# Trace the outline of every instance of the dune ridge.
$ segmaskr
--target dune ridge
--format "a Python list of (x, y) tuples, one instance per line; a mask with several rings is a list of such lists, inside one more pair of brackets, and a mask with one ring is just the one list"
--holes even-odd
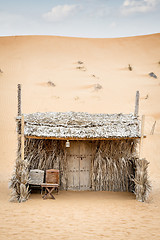
[[(29, 239), (27, 233), (31, 234), (32, 239), (81, 239), (122, 239), (159, 239), (160, 205), (160, 120), (160, 33), (151, 35), (112, 39), (93, 39), (45, 36), (22, 36), (0, 37), (0, 117), (0, 149), (0, 188), (1, 192), (0, 199), (1, 204), (0, 229), (0, 239), (25, 239)], [(152, 190), (147, 203), (143, 204), (135, 201), (134, 196), (128, 193), (91, 192), (83, 193), (61, 192), (54, 203), (48, 200), (42, 202), (41, 195), (34, 194), (28, 202), (21, 205), (9, 203), (8, 181), (11, 176), (16, 156), (16, 144), (17, 139), (15, 118), (17, 114), (17, 83), (22, 83), (22, 113), (69, 111), (96, 113), (134, 113), (134, 108), (136, 91), (140, 90), (140, 116), (145, 113), (145, 133), (148, 137), (144, 140), (143, 155), (150, 162), (149, 169), (149, 174)], [(154, 122), (156, 122), (154, 134), (150, 134)], [(158, 79), (148, 76), (152, 71)], [(95, 89), (95, 86), (101, 86), (101, 88)], [(128, 70), (130, 65), (133, 70)]]

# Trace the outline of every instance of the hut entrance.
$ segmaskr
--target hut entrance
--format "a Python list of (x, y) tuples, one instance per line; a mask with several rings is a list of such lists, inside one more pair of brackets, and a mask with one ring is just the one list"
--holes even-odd
[(91, 165), (92, 155), (92, 151), (91, 146), (92, 148), (92, 143), (88, 141), (72, 141), (71, 144), (70, 148), (68, 148), (67, 152), (68, 172), (68, 190), (82, 190), (80, 191), (86, 190), (90, 190), (91, 186)]

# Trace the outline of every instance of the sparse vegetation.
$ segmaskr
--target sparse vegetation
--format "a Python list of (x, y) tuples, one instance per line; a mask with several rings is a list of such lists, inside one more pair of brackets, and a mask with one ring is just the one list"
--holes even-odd
[(49, 81), (48, 80), (48, 85), (54, 87), (56, 86), (53, 82)]
[(154, 78), (157, 79), (156, 73), (155, 75), (152, 71), (151, 73), (150, 71), (149, 76)]
[[(86, 69), (84, 65), (83, 66), (84, 62), (80, 61), (76, 62), (78, 63), (78, 66), (75, 68), (83, 71), (86, 71)], [(80, 65), (81, 65), (81, 66), (80, 67)]]
[(145, 98), (146, 99), (150, 98), (149, 97), (148, 93)]
[(102, 89), (102, 86), (98, 83), (99, 84), (95, 84), (94, 87), (94, 88), (96, 91)]
[(78, 61), (78, 64), (83, 64), (83, 62), (82, 61)]
[(132, 71), (133, 69), (131, 65), (129, 63), (128, 66), (129, 71)]
[(79, 97), (77, 96), (75, 97), (74, 98), (75, 101), (79, 100)]
[(83, 66), (79, 66), (75, 68), (81, 70), (83, 71), (86, 71), (86, 68)]

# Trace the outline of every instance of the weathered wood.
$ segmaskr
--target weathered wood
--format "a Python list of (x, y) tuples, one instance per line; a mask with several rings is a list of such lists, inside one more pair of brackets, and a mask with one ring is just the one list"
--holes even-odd
[(21, 124), (21, 159), (23, 162), (24, 158), (24, 116), (22, 113)]
[(153, 135), (154, 133), (155, 128), (156, 124), (156, 121), (155, 121), (152, 127), (150, 134)]
[(42, 183), (41, 186), (43, 187), (47, 186), (45, 187), (58, 187), (60, 185), (56, 184), (46, 183)]
[(142, 158), (143, 154), (143, 146), (144, 132), (145, 117), (145, 115), (142, 115), (141, 126), (141, 135), (139, 147), (139, 158)]
[[(17, 93), (18, 106), (18, 110), (17, 108), (18, 112), (18, 116), (21, 116), (21, 84), (18, 84), (17, 87), (18, 95)], [(17, 131), (19, 135), (21, 132), (21, 122), (19, 119), (17, 122)], [(20, 144), (20, 140), (18, 138), (18, 146)]]
[(83, 141), (83, 143), (81, 140), (80, 145), (80, 154), (79, 158), (80, 164), (80, 190), (90, 190), (91, 186), (91, 176), (90, 178), (91, 170), (92, 152), (92, 143)]
[(21, 116), (21, 84), (18, 84), (17, 88), (18, 86), (18, 116)]
[(92, 151), (91, 146), (92, 148), (92, 143), (88, 142), (76, 141), (74, 142), (72, 142), (71, 145), (70, 150), (69, 148), (67, 156), (68, 168), (68, 189), (71, 190), (90, 190), (91, 186), (91, 165)]
[(67, 140), (65, 141), (70, 140), (79, 140), (77, 141), (81, 140), (79, 141), (87, 140), (91, 141), (94, 140), (92, 141), (97, 140), (121, 140), (134, 139), (138, 139), (141, 137), (130, 137), (114, 138), (73, 138), (69, 137), (63, 138), (51, 137), (35, 136), (29, 136), (25, 135), (26, 138), (33, 139), (46, 139), (61, 140)]
[(139, 107), (139, 97), (140, 95), (138, 90), (136, 93), (135, 105), (135, 109), (134, 116), (137, 117), (138, 117)]

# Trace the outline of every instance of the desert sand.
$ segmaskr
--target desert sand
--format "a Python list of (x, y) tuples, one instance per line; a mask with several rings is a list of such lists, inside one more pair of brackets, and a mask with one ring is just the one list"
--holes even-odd
[[(22, 36), (0, 37), (0, 137), (0, 240), (11, 239), (118, 239), (160, 239), (160, 110), (160, 34), (154, 34), (145, 36), (111, 39), (91, 39), (45, 36)], [(22, 83), (22, 112), (26, 113), (54, 111), (81, 111), (93, 113), (133, 113), (134, 109), (136, 89), (140, 91), (140, 116), (145, 113), (145, 133), (147, 137), (144, 140), (142, 155), (150, 162), (148, 171), (152, 189), (146, 203), (136, 201), (133, 193), (99, 192), (79, 192), (61, 191), (59, 195), (55, 195), (56, 200), (47, 199), (43, 201), (40, 194), (32, 194), (28, 201), (22, 204), (9, 202), (9, 194), (8, 183), (13, 170), (16, 156), (17, 139), (15, 118), (17, 114), (17, 83)], [(154, 135), (150, 134), (153, 125), (156, 120)], [(157, 79), (149, 76), (150, 71), (157, 75)], [(128, 68), (128, 64), (133, 68), (131, 72)]]

